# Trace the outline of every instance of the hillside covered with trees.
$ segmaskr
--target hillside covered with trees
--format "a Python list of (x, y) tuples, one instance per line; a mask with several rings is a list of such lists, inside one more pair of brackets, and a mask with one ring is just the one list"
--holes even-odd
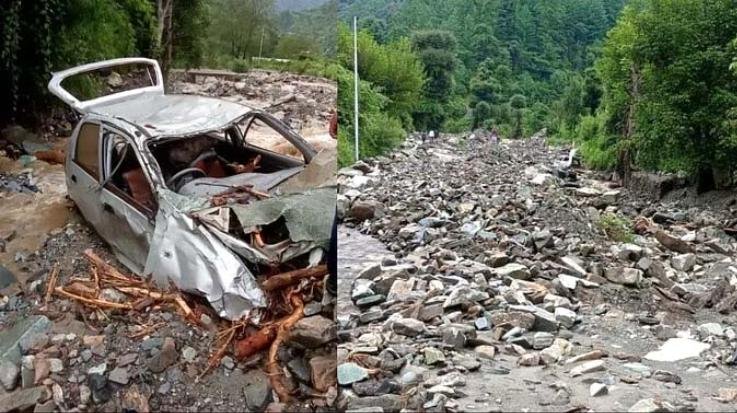
[[(545, 128), (553, 140), (574, 141), (590, 166), (616, 170), (626, 179), (631, 168), (685, 173), (697, 178), (708, 189), (730, 178), (736, 154), (737, 87), (733, 60), (737, 54), (737, 9), (730, 0), (564, 0), (552, 2), (541, 0), (446, 1), (408, 0), (340, 0), (339, 15), (344, 23), (358, 15), (362, 36), (372, 38), (380, 47), (404, 41), (411, 43), (410, 52), (421, 61), (423, 77), (421, 98), (411, 103), (411, 123), (404, 122), (405, 130), (441, 129), (448, 132), (464, 132), (480, 127), (499, 128), (504, 137), (523, 138)], [(371, 76), (362, 79), (372, 84)]]

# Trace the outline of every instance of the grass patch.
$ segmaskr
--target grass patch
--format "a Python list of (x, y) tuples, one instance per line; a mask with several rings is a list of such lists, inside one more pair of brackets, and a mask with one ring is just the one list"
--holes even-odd
[(614, 213), (603, 213), (597, 223), (599, 228), (603, 230), (609, 239), (616, 242), (633, 242), (634, 238), (634, 235), (632, 231), (632, 224), (626, 219)]

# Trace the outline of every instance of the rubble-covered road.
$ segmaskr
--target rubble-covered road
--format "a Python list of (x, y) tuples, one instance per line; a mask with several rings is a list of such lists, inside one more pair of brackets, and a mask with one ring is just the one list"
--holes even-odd
[[(548, 147), (541, 138), (490, 145), (452, 136), (425, 145), (411, 138), (394, 154), (340, 170), (339, 214), (345, 216), (341, 231), (339, 308), (350, 310), (339, 313), (338, 379), (341, 391), (339, 406), (347, 409), (453, 411), (734, 411), (737, 398), (735, 372), (737, 332), (734, 328), (737, 276), (734, 254), (737, 241), (727, 233), (735, 223), (735, 193), (695, 198), (686, 188), (673, 192), (660, 201), (622, 189), (593, 172), (565, 165), (568, 151)], [(641, 192), (655, 193), (663, 182), (662, 177), (639, 175)]]

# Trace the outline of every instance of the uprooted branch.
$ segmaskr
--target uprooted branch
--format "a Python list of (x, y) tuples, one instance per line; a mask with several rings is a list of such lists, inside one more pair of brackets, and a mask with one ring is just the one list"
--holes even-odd
[(278, 323), (279, 325), (276, 336), (270, 347), (267, 362), (267, 369), (272, 387), (277, 394), (281, 403), (288, 403), (291, 399), (291, 395), (282, 380), (283, 374), (279, 365), (277, 355), (279, 347), (286, 338), (293, 327), (304, 315), (304, 304), (300, 295), (298, 292), (291, 292), (289, 296), (292, 307), (292, 313)]
[(269, 277), (262, 285), (262, 289), (266, 291), (272, 291), (284, 288), (297, 283), (301, 280), (307, 278), (315, 278), (325, 276), (328, 272), (327, 265), (320, 265), (315, 267), (300, 269), (279, 274)]
[[(77, 301), (84, 305), (95, 308), (139, 311), (147, 307), (164, 302), (169, 303), (180, 309), (185, 319), (198, 323), (192, 310), (179, 293), (165, 292), (157, 289), (138, 277), (125, 275), (103, 260), (92, 251), (88, 249), (84, 253), (92, 265), (91, 274), (88, 279), (73, 277), (72, 282), (63, 287), (55, 287), (56, 276), (50, 277), (49, 291), (53, 290), (58, 294)], [(127, 302), (111, 302), (100, 298), (100, 285), (106, 285), (116, 289), (132, 299)]]

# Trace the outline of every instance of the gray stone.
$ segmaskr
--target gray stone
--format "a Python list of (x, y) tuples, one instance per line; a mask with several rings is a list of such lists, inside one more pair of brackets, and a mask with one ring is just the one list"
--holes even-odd
[(355, 301), (355, 305), (362, 308), (365, 307), (369, 307), (373, 305), (378, 304), (386, 300), (385, 296), (381, 294), (374, 294), (376, 295), (367, 296), (362, 298)]
[(620, 260), (625, 261), (635, 261), (639, 260), (643, 253), (643, 248), (637, 245), (628, 243), (621, 245), (617, 248), (617, 256)]
[(182, 358), (185, 362), (190, 363), (194, 361), (197, 356), (197, 351), (193, 348), (189, 346), (185, 346), (182, 350), (181, 355), (182, 353)]
[(298, 379), (303, 382), (309, 383), (310, 379), (310, 371), (304, 358), (298, 357), (294, 358), (287, 363), (287, 367), (292, 374)]
[(691, 253), (686, 253), (688, 254), (683, 254), (674, 256), (671, 261), (671, 264), (674, 269), (687, 272), (692, 270), (696, 264), (696, 255)]
[(698, 330), (701, 335), (705, 337), (711, 336), (715, 336), (720, 337), (724, 336), (724, 329), (721, 324), (717, 323), (706, 323), (698, 326)]
[(149, 351), (155, 348), (159, 348), (162, 346), (163, 342), (163, 338), (161, 337), (151, 337), (142, 341), (140, 346), (142, 351)]
[(104, 362), (100, 364), (92, 367), (88, 369), (87, 374), (91, 375), (94, 374), (100, 374), (100, 375), (104, 374), (107, 369), (107, 363)]
[(6, 268), (0, 264), (0, 289), (3, 289), (17, 282), (17, 280), (14, 274)]
[(628, 409), (628, 413), (652, 413), (673, 412), (677, 411), (675, 407), (667, 402), (659, 399), (657, 400), (653, 398), (649, 398), (640, 400)]
[(0, 359), (5, 359), (17, 364), (21, 362), (21, 345), (30, 341), (34, 341), (34, 336), (44, 335), (50, 326), (50, 322), (48, 318), (44, 316), (31, 316), (26, 318), (21, 319), (11, 327), (0, 332)]
[(570, 270), (580, 277), (587, 277), (587, 271), (581, 266), (576, 258), (571, 256), (567, 256), (560, 259), (561, 263), (567, 267)]
[(561, 307), (556, 307), (554, 315), (556, 320), (562, 325), (567, 328), (571, 328), (575, 324), (577, 316), (575, 312), (569, 309)]
[(243, 390), (245, 398), (245, 407), (251, 411), (262, 411), (271, 400), (271, 386), (268, 376), (260, 370), (254, 369), (244, 376), (243, 381)]
[(445, 361), (445, 357), (444, 353), (440, 350), (436, 348), (432, 347), (427, 347), (423, 349), (423, 353), (425, 358), (425, 364), (432, 365), (444, 362)]
[(59, 373), (63, 371), (64, 370), (64, 366), (62, 360), (57, 358), (50, 358), (48, 359), (49, 365), (49, 371), (52, 373)]
[(346, 406), (348, 410), (353, 410), (369, 408), (380, 409), (385, 412), (397, 412), (403, 409), (406, 404), (406, 399), (402, 396), (395, 394), (386, 394), (378, 396), (358, 397), (349, 399)]
[(501, 277), (508, 277), (516, 279), (525, 280), (529, 280), (532, 276), (529, 269), (525, 266), (520, 264), (514, 263), (510, 263), (495, 269), (496, 274)]
[(552, 345), (555, 339), (555, 337), (553, 334), (545, 332), (538, 332), (533, 335), (533, 340), (532, 347), (537, 350), (540, 350), (548, 347)]
[(128, 384), (129, 380), (129, 372), (127, 367), (117, 367), (110, 372), (108, 378), (109, 381), (123, 385)]
[(532, 328), (535, 323), (535, 316), (528, 312), (516, 311), (504, 312), (506, 311), (496, 311), (490, 313), (491, 321), (494, 326), (505, 325), (509, 325), (513, 327), (519, 327), (528, 330)]
[(479, 357), (487, 359), (493, 359), (496, 353), (496, 351), (495, 347), (487, 345), (482, 345), (474, 348), (474, 351)]
[(622, 368), (633, 372), (641, 375), (646, 378), (651, 376), (652, 372), (651, 368), (641, 363), (633, 362), (631, 363), (626, 363), (622, 365)]
[(148, 360), (147, 365), (150, 370), (155, 373), (161, 373), (177, 361), (179, 354), (177, 353), (175, 341), (171, 338), (167, 337), (164, 341), (160, 351)]
[(351, 294), (351, 299), (354, 301), (360, 300), (360, 299), (371, 296), (376, 294), (372, 288), (374, 284), (372, 280), (364, 279), (359, 279), (354, 280), (353, 288)]
[(497, 253), (486, 259), (486, 264), (492, 267), (496, 268), (501, 267), (505, 265), (510, 262), (510, 258), (506, 254), (502, 253)]
[(227, 369), (232, 371), (235, 367), (235, 363), (233, 359), (229, 356), (224, 356), (221, 360), (221, 365)]
[(317, 316), (307, 317), (300, 320), (296, 323), (291, 332), (289, 337), (289, 341), (300, 345), (307, 348), (318, 348), (336, 339), (337, 337), (337, 328), (334, 321), (320, 315)]
[(611, 282), (627, 286), (638, 286), (641, 282), (644, 273), (638, 269), (626, 267), (613, 267), (607, 269), (605, 272), (605, 277)]
[(443, 304), (443, 308), (448, 309), (458, 306), (465, 303), (471, 303), (484, 300), (490, 298), (488, 293), (472, 289), (467, 286), (461, 286), (453, 289), (448, 296)]
[(382, 271), (381, 266), (382, 265), (377, 264), (366, 267), (357, 275), (357, 279), (372, 280), (380, 275)]
[(603, 360), (591, 360), (593, 361), (588, 361), (581, 364), (571, 369), (570, 374), (574, 377), (585, 374), (593, 372), (601, 371), (605, 370), (605, 364)]
[(0, 382), (5, 390), (12, 391), (16, 386), (18, 382), (20, 375), (20, 370), (18, 366), (14, 363), (8, 360), (0, 360)]
[(344, 386), (367, 379), (369, 376), (368, 371), (364, 368), (355, 363), (350, 362), (339, 364), (337, 368), (337, 373), (338, 383), (343, 386)]
[(605, 395), (608, 393), (608, 388), (605, 384), (599, 383), (592, 383), (590, 387), (590, 392), (589, 392), (591, 397), (596, 397), (600, 396)]
[(491, 322), (489, 318), (485, 316), (477, 318), (474, 322), (474, 325), (477, 330), (489, 330), (491, 327)]
[(418, 320), (410, 318), (403, 318), (394, 321), (392, 325), (392, 330), (397, 334), (406, 336), (410, 337), (414, 337), (420, 334), (424, 331), (425, 327), (424, 323)]
[(26, 389), (23, 389), (2, 395), (0, 395), (0, 411), (4, 412), (17, 411), (26, 411), (35, 406), (46, 393), (45, 386), (38, 386)]
[(467, 338), (463, 331), (460, 330), (460, 329), (453, 327), (443, 329), (443, 342), (448, 345), (456, 349), (462, 349), (466, 345)]
[[(514, 305), (510, 306), (510, 310), (530, 313), (534, 318), (534, 323), (531, 329), (539, 331), (556, 332), (558, 329), (558, 324), (554, 314), (542, 308), (532, 305)], [(521, 326), (521, 327), (530, 329), (529, 327)]]

